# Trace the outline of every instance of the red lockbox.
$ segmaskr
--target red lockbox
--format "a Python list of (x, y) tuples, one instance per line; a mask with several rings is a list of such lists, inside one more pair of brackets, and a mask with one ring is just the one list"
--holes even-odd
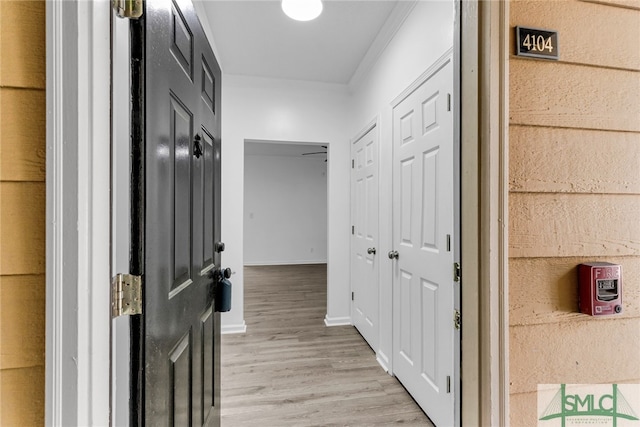
[(606, 262), (581, 263), (578, 267), (579, 297), (579, 304), (580, 312), (594, 316), (620, 314), (622, 310), (622, 266)]

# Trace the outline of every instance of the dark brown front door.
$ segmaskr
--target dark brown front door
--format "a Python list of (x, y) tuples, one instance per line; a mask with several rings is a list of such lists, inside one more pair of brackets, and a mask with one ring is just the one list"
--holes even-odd
[(220, 315), (214, 311), (213, 271), (220, 268), (221, 256), (218, 243), (220, 238), (220, 100), (221, 76), (220, 69), (190, 1), (150, 0), (145, 3), (146, 10), (141, 20), (132, 22), (133, 154), (132, 187), (133, 225), (132, 270), (144, 276), (144, 314), (132, 320), (132, 425), (165, 426), (219, 426)]

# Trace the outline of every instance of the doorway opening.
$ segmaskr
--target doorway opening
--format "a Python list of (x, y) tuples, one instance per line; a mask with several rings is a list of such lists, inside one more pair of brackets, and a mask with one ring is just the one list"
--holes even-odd
[[(327, 264), (328, 219), (328, 199), (327, 195), (328, 177), (328, 144), (245, 140), (244, 175), (244, 191), (243, 244), (244, 266), (292, 265), (311, 264)], [(326, 313), (326, 298), (324, 308)]]

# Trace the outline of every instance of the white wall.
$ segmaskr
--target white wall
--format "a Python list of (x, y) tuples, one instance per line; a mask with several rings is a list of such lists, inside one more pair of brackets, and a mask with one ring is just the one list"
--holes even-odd
[(223, 267), (230, 267), (235, 273), (232, 277), (233, 286), (232, 311), (223, 314), (223, 332), (241, 331), (245, 329), (243, 307), (243, 234), (244, 140), (293, 141), (303, 143), (322, 143), (328, 146), (328, 246), (327, 250), (328, 280), (327, 323), (332, 324), (350, 322), (349, 285), (349, 175), (350, 165), (348, 125), (348, 109), (349, 97), (347, 87), (343, 85), (322, 84), (229, 75), (223, 75), (222, 167), (223, 191), (222, 236), (227, 248), (223, 257)]
[(380, 192), (379, 203), (380, 209), (379, 222), (380, 226), (379, 253), (383, 254), (380, 265), (380, 322), (381, 327), (380, 348), (375, 349), (380, 362), (387, 367), (391, 366), (390, 356), (392, 351), (392, 262), (385, 256), (392, 248), (392, 153), (392, 108), (390, 104), (397, 96), (449, 49), (453, 46), (454, 16), (454, 1), (427, 0), (419, 1), (373, 67), (357, 82), (352, 82), (350, 89), (353, 94), (349, 135), (352, 138), (377, 116), (380, 141), (380, 161), (379, 174)]
[[(278, 155), (250, 155), (246, 154), (244, 166), (244, 265), (255, 265), (323, 263), (327, 261), (327, 164), (323, 157), (282, 156)], [(309, 145), (308, 152), (318, 151), (321, 147)]]
[[(349, 247), (350, 243), (350, 139), (375, 118), (379, 118), (380, 146), (380, 252), (384, 254), (391, 250), (392, 130), (392, 109), (389, 103), (453, 45), (454, 1), (420, 0), (371, 69), (350, 86), (300, 82), (229, 75), (223, 75), (223, 240), (228, 244), (223, 263), (235, 272), (232, 311), (223, 315), (223, 332), (244, 330), (243, 295), (243, 216), (244, 210), (242, 194), (244, 178), (244, 140), (259, 140), (325, 143), (329, 146), (328, 177), (328, 285), (327, 324), (350, 323)], [(380, 348), (376, 350), (382, 363), (389, 363), (392, 346), (391, 333), (391, 262), (382, 262), (380, 267), (381, 281), (381, 327)]]

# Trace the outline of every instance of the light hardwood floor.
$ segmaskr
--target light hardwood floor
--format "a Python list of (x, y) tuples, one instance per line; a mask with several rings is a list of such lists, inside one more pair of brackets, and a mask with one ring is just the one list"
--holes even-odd
[(428, 419), (396, 379), (388, 375), (377, 363), (374, 353), (352, 326), (327, 327), (323, 324), (326, 311), (326, 265), (321, 265), (244, 267), (246, 334), (224, 335), (222, 339), (222, 427), (259, 426), (368, 426), (398, 424), (421, 426), (432, 426)]

